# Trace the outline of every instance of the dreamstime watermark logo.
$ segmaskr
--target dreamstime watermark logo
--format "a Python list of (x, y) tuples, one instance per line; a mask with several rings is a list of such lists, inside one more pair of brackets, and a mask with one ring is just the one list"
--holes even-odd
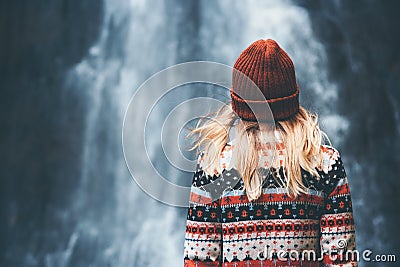
[(357, 262), (361, 261), (361, 259), (367, 262), (396, 262), (396, 254), (374, 254), (372, 250), (366, 249), (361, 252), (356, 249), (347, 249), (347, 241), (343, 239), (338, 240), (336, 248), (328, 250), (326, 249), (321, 249), (319, 252), (312, 249), (298, 250), (286, 250), (282, 249), (280, 250), (273, 249), (271, 250), (266, 246), (263, 251), (258, 252), (258, 260), (273, 260), (275, 259), (281, 261), (319, 261), (342, 262)]
[(337, 240), (337, 245), (335, 249), (327, 250), (321, 249), (321, 251), (319, 252), (312, 249), (307, 249), (299, 251), (297, 250), (283, 250), (285, 249), (278, 250), (274, 249), (269, 251), (267, 246), (263, 249), (265, 250), (258, 253), (258, 258), (261, 260), (272, 259), (276, 259), (282, 261), (295, 261), (299, 260), (316, 261), (321, 261), (328, 256), (331, 261), (341, 260), (350, 261), (358, 261), (359, 255), (357, 251), (347, 250), (347, 241), (343, 239)]
[[(131, 98), (124, 117), (122, 133), (122, 143), (125, 160), (132, 177), (142, 190), (155, 199), (169, 205), (183, 207), (187, 207), (189, 203), (187, 198), (191, 188), (179, 185), (171, 181), (170, 177), (164, 177), (173, 173), (161, 174), (156, 166), (168, 164), (172, 169), (187, 172), (193, 172), (196, 166), (196, 160), (191, 160), (184, 156), (179, 138), (185, 127), (189, 123), (202, 117), (209, 111), (214, 111), (227, 103), (218, 99), (212, 94), (206, 92), (202, 95), (198, 92), (209, 85), (225, 89), (226, 97), (234, 79), (246, 86), (246, 90), (253, 90), (252, 99), (261, 100), (266, 103), (264, 95), (254, 82), (245, 75), (229, 66), (220, 63), (203, 61), (197, 61), (175, 65), (159, 72), (152, 76), (139, 87)], [(260, 115), (264, 118), (263, 123), (270, 123), (273, 130), (274, 126), (274, 119), (268, 104), (263, 106), (247, 103), (250, 110), (258, 117)], [(162, 147), (162, 155), (154, 155), (154, 150), (148, 148), (156, 144)], [(162, 127), (161, 134), (157, 135), (154, 127)], [(173, 108), (168, 109), (164, 102), (173, 103)], [(171, 99), (171, 93), (178, 91), (175, 98)], [(194, 86), (201, 84), (205, 86)]]

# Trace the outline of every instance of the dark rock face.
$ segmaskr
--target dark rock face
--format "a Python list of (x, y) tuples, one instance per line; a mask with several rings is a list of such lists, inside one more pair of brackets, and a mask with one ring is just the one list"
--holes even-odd
[[(43, 266), (43, 256), (45, 251), (54, 250), (69, 233), (63, 230), (74, 223), (74, 218), (63, 218), (57, 211), (62, 210), (71, 199), (70, 193), (77, 181), (70, 178), (79, 176), (83, 118), (82, 115), (85, 111), (84, 102), (75, 92), (62, 91), (62, 82), (67, 68), (81, 60), (98, 36), (102, 20), (102, 0), (73, 1), (54, 0), (56, 1), (0, 1), (0, 85), (2, 96), (0, 101), (1, 117), (1, 154), (0, 159), (2, 163), (0, 194), (1, 226), (0, 224), (1, 246), (0, 266)], [(41, 262), (26, 262), (27, 253), (42, 255)]]
[(400, 244), (398, 238), (392, 238), (399, 233), (397, 224), (400, 216), (398, 211), (400, 183), (398, 178), (400, 169), (399, 165), (400, 159), (399, 149), (400, 121), (399, 113), (400, 107), (400, 43), (399, 17), (396, 10), (400, 8), (399, 1), (327, 1), (321, 2), (304, 0), (297, 2), (309, 10), (310, 17), (313, 23), (314, 30), (328, 52), (331, 78), (339, 85), (340, 111), (350, 122), (349, 132), (346, 138), (347, 141), (343, 148), (349, 161), (349, 177), (354, 188), (355, 200), (360, 199), (359, 203), (355, 202), (356, 217), (359, 235), (358, 242), (360, 248), (374, 248), (377, 254), (380, 251), (392, 253), (400, 250)]
[(54, 72), (55, 68), (62, 69), (70, 65), (79, 61), (86, 53), (88, 47), (95, 40), (98, 35), (99, 27), (102, 17), (102, 2), (93, 0), (72, 2), (68, 1), (57, 0), (55, 1), (38, 2), (30, 1), (17, 1), (11, 2), (2, 1), (1, 6), (1, 16), (0, 33), (2, 37), (0, 56), (2, 71), (6, 70), (15, 75), (15, 72), (23, 72), (34, 77), (43, 76), (52, 76), (48, 74)]

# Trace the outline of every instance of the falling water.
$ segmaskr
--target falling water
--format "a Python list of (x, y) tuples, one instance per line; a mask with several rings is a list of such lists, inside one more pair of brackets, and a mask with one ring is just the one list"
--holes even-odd
[[(182, 262), (185, 214), (184, 210), (163, 205), (144, 194), (132, 180), (126, 168), (123, 157), (120, 138), (124, 111), (135, 89), (151, 75), (164, 68), (179, 62), (199, 59), (221, 62), (232, 66), (239, 53), (249, 44), (257, 39), (274, 38), (291, 55), (297, 70), (297, 76), (302, 92), (302, 100), (320, 113), (326, 131), (330, 133), (334, 142), (340, 142), (340, 131), (345, 131), (346, 121), (332, 112), (337, 98), (335, 85), (328, 81), (326, 70), (326, 55), (323, 47), (314, 37), (307, 11), (289, 1), (276, 0), (260, 1), (249, 1), (245, 6), (236, 1), (200, 1), (196, 3), (185, 1), (105, 0), (105, 12), (101, 35), (84, 59), (70, 70), (66, 78), (66, 88), (79, 91), (87, 101), (86, 123), (80, 183), (66, 216), (72, 216), (78, 221), (65, 248), (56, 253), (49, 253), (46, 258), (46, 266), (159, 266), (161, 262), (166, 266), (180, 266)], [(153, 161), (157, 161), (161, 152), (159, 136), (150, 136), (153, 141), (148, 149)], [(145, 155), (137, 155), (137, 161), (145, 160)], [(174, 180), (187, 179), (188, 175), (181, 175)], [(160, 115), (158, 123), (162, 124), (164, 116)], [(141, 140), (134, 140), (139, 146)]]

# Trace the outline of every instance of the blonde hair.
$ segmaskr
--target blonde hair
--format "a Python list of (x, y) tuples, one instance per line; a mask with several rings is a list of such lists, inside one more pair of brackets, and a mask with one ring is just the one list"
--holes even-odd
[[(199, 149), (204, 152), (203, 161), (204, 171), (210, 175), (220, 175), (222, 171), (220, 164), (219, 158), (229, 139), (229, 131), (233, 127), (235, 131), (236, 141), (232, 149), (232, 154), (235, 160), (235, 166), (243, 180), (247, 195), (250, 201), (258, 199), (262, 192), (262, 187), (265, 177), (260, 173), (259, 160), (259, 152), (258, 148), (261, 143), (260, 136), (268, 136), (275, 133), (275, 129), (280, 135), (285, 146), (284, 161), (284, 173), (286, 177), (286, 183), (282, 184), (287, 190), (289, 195), (297, 196), (307, 190), (302, 181), (301, 168), (314, 176), (319, 177), (316, 167), (321, 168), (322, 163), (321, 146), (325, 134), (319, 128), (317, 115), (313, 114), (301, 106), (297, 114), (287, 120), (275, 122), (275, 127), (265, 128), (268, 130), (262, 132), (259, 127), (264, 125), (239, 119), (229, 106), (231, 105), (225, 105), (216, 112), (208, 115), (199, 120), (198, 124), (187, 136), (196, 135), (197, 139), (191, 149)], [(277, 165), (277, 158), (275, 153), (274, 158), (273, 164)], [(275, 148), (271, 150), (275, 152)]]

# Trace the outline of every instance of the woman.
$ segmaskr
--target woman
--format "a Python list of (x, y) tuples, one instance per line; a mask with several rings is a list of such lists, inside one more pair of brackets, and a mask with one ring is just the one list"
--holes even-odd
[[(253, 82), (263, 94), (264, 100), (256, 99), (257, 91), (237, 75), (233, 75), (231, 93), (232, 105), (223, 107), (209, 120), (202, 120), (192, 133), (198, 137), (194, 146), (201, 149), (193, 180), (187, 218), (184, 263), (188, 266), (357, 266), (355, 255), (355, 233), (349, 185), (339, 153), (335, 148), (323, 144), (324, 135), (318, 125), (317, 117), (299, 105), (299, 93), (293, 63), (287, 54), (273, 39), (256, 41), (243, 51), (235, 63), (234, 70), (240, 72)], [(275, 128), (271, 129), (271, 123), (265, 110), (270, 108)], [(235, 138), (229, 142), (230, 129), (234, 130)], [(269, 108), (260, 109), (260, 104), (268, 104)]]

